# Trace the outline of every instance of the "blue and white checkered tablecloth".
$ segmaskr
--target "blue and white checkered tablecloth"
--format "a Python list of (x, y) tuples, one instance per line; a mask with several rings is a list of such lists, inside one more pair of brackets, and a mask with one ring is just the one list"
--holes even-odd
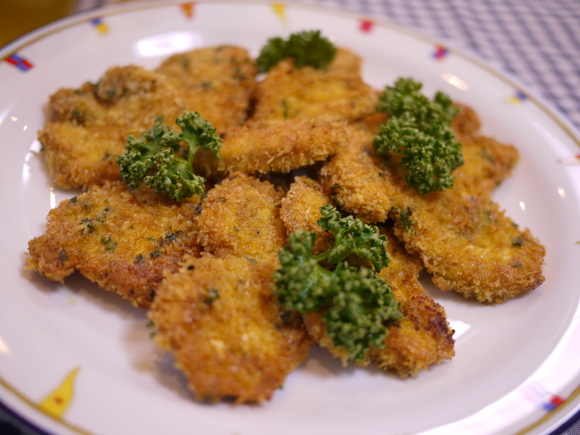
[[(409, 27), (442, 40), (478, 56), (492, 65), (516, 77), (525, 85), (561, 112), (580, 130), (580, 0), (292, 0), (300, 3), (340, 9)], [(0, 434), (31, 435), (36, 433), (22, 426), (8, 415), (3, 415), (0, 409)], [(580, 412), (574, 417), (551, 435), (580, 435)], [(78, 0), (78, 10), (86, 10), (104, 6), (117, 0)]]
[(563, 113), (580, 129), (580, 1), (576, 0), (296, 0), (301, 3), (320, 5), (360, 13), (410, 27), (440, 39), (447, 40), (456, 47), (468, 51), (500, 69), (517, 77), (525, 85), (550, 102)]

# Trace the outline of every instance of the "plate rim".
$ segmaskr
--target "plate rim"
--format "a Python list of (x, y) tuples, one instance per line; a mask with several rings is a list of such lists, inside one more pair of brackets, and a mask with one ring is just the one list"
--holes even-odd
[[(524, 83), (516, 76), (492, 60), (488, 59), (451, 39), (427, 33), (418, 28), (401, 25), (387, 18), (350, 10), (337, 5), (324, 5), (305, 3), (294, 0), (283, 1), (263, 0), (197, 0), (193, 2), (186, 2), (178, 0), (138, 0), (107, 5), (101, 8), (81, 11), (44, 25), (9, 42), (0, 48), (0, 63), (21, 50), (47, 37), (96, 18), (130, 13), (139, 10), (168, 7), (190, 3), (195, 4), (230, 4), (247, 5), (254, 4), (263, 6), (281, 4), (298, 9), (345, 17), (354, 20), (367, 20), (375, 24), (434, 45), (444, 46), (446, 50), (467, 62), (486, 72), (520, 92), (555, 123), (580, 150), (580, 127), (575, 125), (564, 112), (532, 86)], [(550, 432), (565, 424), (568, 419), (580, 410), (580, 385), (579, 383), (563, 402), (553, 410), (545, 414), (540, 418), (517, 432), (518, 435), (527, 434), (541, 426), (550, 425), (545, 429)], [(0, 376), (0, 386), (26, 405), (75, 433), (84, 434), (93, 433), (64, 420), (53, 417), (41, 410), (39, 406)], [(27, 418), (6, 402), (5, 398), (0, 395), (0, 407), (5, 408), (7, 412), (25, 425), (43, 434), (49, 433), (33, 421)]]

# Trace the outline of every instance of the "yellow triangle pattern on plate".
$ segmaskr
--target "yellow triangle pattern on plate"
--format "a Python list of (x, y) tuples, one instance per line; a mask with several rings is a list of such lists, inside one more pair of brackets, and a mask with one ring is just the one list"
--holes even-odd
[(74, 386), (75, 379), (80, 369), (77, 367), (69, 372), (65, 379), (61, 383), (58, 387), (54, 389), (51, 393), (42, 400), (39, 405), (39, 409), (56, 418), (60, 419), (68, 408), (73, 398)]
[(281, 20), (285, 25), (287, 21), (286, 12), (286, 5), (282, 3), (272, 3), (271, 5), (275, 13)]

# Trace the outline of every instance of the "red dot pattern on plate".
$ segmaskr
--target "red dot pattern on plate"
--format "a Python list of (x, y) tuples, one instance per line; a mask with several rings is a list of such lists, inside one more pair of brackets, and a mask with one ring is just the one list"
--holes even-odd
[(442, 60), (446, 58), (448, 56), (449, 52), (446, 47), (439, 45), (436, 45), (432, 54), (433, 59), (438, 60)]
[(372, 30), (374, 26), (374, 21), (364, 19), (360, 21), (360, 30), (364, 33), (370, 33)]

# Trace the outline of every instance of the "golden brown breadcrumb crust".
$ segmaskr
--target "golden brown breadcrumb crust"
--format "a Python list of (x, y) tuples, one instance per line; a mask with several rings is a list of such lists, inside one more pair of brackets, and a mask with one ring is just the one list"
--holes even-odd
[(195, 218), (198, 213), (198, 201), (189, 199), (176, 204), (146, 189), (131, 191), (123, 182), (108, 182), (103, 185), (72, 199), (63, 201), (49, 213), (46, 233), (30, 241), (26, 263), (26, 268), (36, 271), (50, 280), (63, 282), (65, 278), (77, 270), (90, 280), (105, 289), (116, 292), (137, 307), (148, 308), (163, 278), (164, 271), (176, 271), (185, 254), (198, 255), (199, 251)]
[[(361, 361), (355, 361), (357, 365), (364, 366), (375, 364), (382, 369), (393, 373), (402, 378), (415, 377), (422, 371), (428, 370), (434, 365), (453, 358), (455, 354), (453, 332), (450, 326), (444, 308), (427, 295), (419, 280), (419, 275), (423, 268), (420, 260), (411, 257), (394, 237), (390, 236), (387, 250), (392, 262), (378, 274), (389, 283), (395, 296), (400, 304), (399, 308), (404, 317), (389, 327), (384, 349), (370, 348)], [(320, 312), (303, 314), (305, 324), (309, 333), (319, 345), (328, 349), (332, 355), (342, 360), (343, 364), (347, 366), (348, 350), (334, 346), (332, 339), (328, 334)]]
[(178, 368), (184, 372), (188, 379), (190, 388), (199, 400), (212, 401), (223, 399), (231, 399), (238, 403), (255, 402), (259, 403), (269, 399), (274, 392), (283, 385), (285, 378), (305, 360), (312, 342), (306, 333), (299, 317), (282, 311), (272, 294), (272, 276), (274, 269), (269, 262), (257, 264), (247, 259), (230, 255), (220, 258), (207, 255), (190, 261), (178, 273), (168, 276), (162, 285), (149, 313), (157, 332), (156, 341), (161, 347), (172, 351)]
[(324, 229), (317, 223), (321, 216), (320, 208), (332, 202), (323, 190), (321, 185), (315, 180), (306, 176), (298, 176), (295, 179), (283, 200), (282, 199), (280, 215), (283, 222), (288, 233), (295, 233), (299, 231), (305, 231), (317, 233), (313, 249), (313, 254), (317, 255), (331, 248), (334, 242), (332, 234)]
[(120, 170), (115, 160), (118, 155), (123, 153), (127, 136), (133, 134), (139, 137), (142, 132), (154, 126), (157, 121), (163, 120), (173, 127), (175, 118), (183, 114), (183, 104), (177, 92), (162, 75), (137, 66), (132, 65), (123, 67), (115, 67), (108, 69), (96, 84), (87, 83), (76, 89), (61, 89), (51, 96), (48, 108), (52, 118), (38, 134), (51, 175), (58, 187), (87, 189), (94, 185), (102, 184), (106, 181), (118, 178)]
[(168, 78), (172, 85), (177, 89), (184, 102), (186, 110), (197, 111), (205, 119), (212, 123), (220, 133), (234, 127), (242, 125), (247, 119), (250, 109), (250, 105), (255, 86), (255, 78), (257, 71), (254, 61), (246, 50), (239, 47), (222, 45), (214, 47), (207, 47), (173, 55), (163, 61), (156, 71)]
[(271, 120), (327, 118), (327, 119), (351, 121), (361, 118), (375, 110), (378, 100), (378, 93), (364, 82), (360, 72), (361, 60), (357, 55), (345, 48), (339, 48), (335, 58), (326, 69), (317, 69), (308, 66), (301, 68), (296, 68), (292, 59), (287, 59), (274, 66), (257, 86), (256, 96), (257, 100), (252, 119), (256, 121)]
[(391, 260), (388, 266), (380, 271), (379, 276), (383, 277), (391, 285), (394, 295), (399, 303), (403, 318), (397, 321), (396, 325), (390, 327), (385, 349), (371, 349), (370, 356), (371, 361), (383, 369), (395, 372), (400, 378), (413, 377), (434, 365), (453, 358), (455, 354), (453, 336), (454, 332), (450, 327), (444, 307), (433, 300), (425, 291), (419, 280), (420, 275), (424, 268), (420, 260), (409, 255), (401, 243), (388, 232), (388, 238), (387, 251)]
[[(493, 202), (487, 190), (498, 181), (469, 184), (461, 181), (452, 189), (423, 195), (417, 193), (405, 183), (403, 171), (389, 166), (398, 157), (390, 155), (382, 159), (374, 155), (371, 134), (360, 130), (352, 132), (349, 145), (336, 154), (321, 171), (322, 183), (339, 205), (368, 222), (383, 222), (390, 218), (396, 221), (394, 232), (409, 252), (421, 258), (428, 272), (432, 273), (434, 283), (443, 290), (451, 290), (461, 293), (466, 299), (475, 299), (481, 302), (500, 302), (536, 288), (544, 281), (542, 271), (545, 249), (531, 234), (527, 229), (522, 230)], [(490, 161), (483, 158), (470, 160), (456, 171), (463, 171), (463, 180), (468, 179), (478, 172), (477, 161), (489, 165)], [(500, 165), (495, 167), (498, 179), (503, 176)], [(469, 162), (476, 162), (474, 169), (470, 167)]]
[(454, 172), (455, 180), (455, 189), (475, 194), (491, 195), (497, 186), (510, 176), (513, 169), (519, 160), (519, 154), (517, 150), (514, 146), (508, 144), (504, 144), (490, 137), (478, 135), (464, 138), (462, 145), (462, 152), (465, 163)]
[(267, 401), (274, 391), (281, 386), (286, 376), (304, 360), (312, 343), (299, 315), (283, 312), (273, 294), (273, 273), (279, 266), (277, 253), (285, 243), (286, 232), (279, 215), (283, 194), (270, 183), (244, 174), (232, 174), (208, 192), (202, 211), (197, 220), (200, 240), (206, 252), (214, 254), (191, 260), (178, 274), (168, 276), (162, 285), (155, 300), (150, 315), (155, 325), (160, 331), (158, 343), (173, 352), (178, 366), (188, 377), (191, 390), (202, 400), (215, 400), (232, 397), (237, 403)]
[(481, 120), (475, 111), (470, 107), (464, 104), (454, 103), (453, 105), (459, 108), (459, 111), (451, 123), (451, 127), (460, 142), (465, 138), (470, 136), (477, 135), (481, 127)]
[(339, 207), (358, 217), (367, 223), (375, 223), (387, 221), (389, 211), (393, 205), (391, 200), (392, 194), (390, 186), (385, 184), (383, 180), (388, 169), (380, 164), (374, 156), (370, 141), (373, 136), (368, 132), (357, 128), (351, 127), (348, 132), (348, 145), (342, 148), (340, 152), (334, 155), (322, 168), (320, 172), (320, 180), (322, 185)]
[[(392, 371), (402, 378), (414, 376), (433, 365), (452, 358), (455, 354), (454, 349), (453, 331), (449, 326), (444, 309), (426, 294), (419, 281), (419, 276), (423, 269), (421, 261), (408, 254), (394, 236), (383, 228), (383, 232), (388, 238), (386, 249), (390, 259), (388, 266), (382, 269), (379, 274), (389, 283), (400, 305), (400, 310), (405, 316), (394, 325), (390, 326), (385, 349), (372, 348), (358, 364), (363, 366), (373, 363), (385, 370)], [(323, 192), (319, 183), (305, 176), (296, 178), (282, 203), (281, 215), (289, 233), (302, 230), (315, 232), (317, 236), (316, 252), (322, 252), (332, 245), (332, 235), (320, 227), (317, 223), (321, 216), (320, 207), (330, 203), (330, 198)], [(304, 321), (309, 333), (319, 345), (328, 349), (332, 355), (341, 359), (346, 366), (349, 352), (345, 349), (335, 347), (322, 319), (322, 312), (303, 314)]]
[(210, 153), (201, 153), (196, 163), (201, 172), (212, 174), (221, 173), (244, 172), (250, 174), (257, 173), (280, 172), (284, 173), (325, 160), (339, 150), (345, 143), (346, 123), (325, 120), (291, 120), (256, 124), (247, 124), (242, 127), (230, 130), (224, 137), (219, 160), (214, 159)]
[(203, 208), (197, 220), (199, 228), (199, 238), (205, 250), (218, 256), (229, 254), (254, 258), (268, 259), (277, 258), (277, 253), (285, 243), (286, 237), (285, 229), (279, 215), (280, 204), (283, 194), (270, 183), (242, 173), (236, 173), (231, 175), (208, 192), (203, 204)]

